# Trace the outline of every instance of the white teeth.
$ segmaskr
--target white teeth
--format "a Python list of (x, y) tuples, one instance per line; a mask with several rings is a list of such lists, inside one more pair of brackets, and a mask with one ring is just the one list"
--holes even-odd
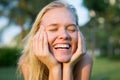
[(54, 46), (55, 49), (60, 49), (58, 48), (65, 49), (69, 49), (70, 46), (67, 44), (56, 44), (58, 45)]

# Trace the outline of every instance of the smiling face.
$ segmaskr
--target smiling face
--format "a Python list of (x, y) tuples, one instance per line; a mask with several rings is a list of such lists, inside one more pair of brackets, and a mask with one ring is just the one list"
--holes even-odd
[(76, 24), (75, 19), (68, 9), (64, 8), (56, 8), (52, 9), (46, 12), (42, 18), (41, 22), (41, 26), (42, 24), (45, 28), (47, 33), (49, 46), (50, 51), (56, 59), (57, 61), (62, 62), (68, 62), (71, 58), (71, 57), (76, 50), (77, 46), (78, 38), (77, 32), (77, 28)]

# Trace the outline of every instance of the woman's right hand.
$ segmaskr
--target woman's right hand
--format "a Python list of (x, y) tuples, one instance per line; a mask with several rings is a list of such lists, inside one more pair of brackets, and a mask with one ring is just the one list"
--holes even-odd
[(47, 66), (49, 70), (53, 68), (61, 67), (61, 64), (59, 63), (58, 62), (50, 52), (49, 49), (48, 45), (47, 34), (45, 30), (45, 27), (41, 25), (40, 28), (35, 35), (32, 41), (32, 47), (34, 55), (42, 62)]

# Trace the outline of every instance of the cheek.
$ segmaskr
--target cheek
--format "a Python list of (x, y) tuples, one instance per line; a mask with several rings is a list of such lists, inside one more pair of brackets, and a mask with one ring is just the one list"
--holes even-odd
[(72, 52), (74, 53), (76, 50), (78, 46), (77, 47), (78, 43), (78, 34), (76, 33), (72, 35)]
[(49, 46), (50, 44), (51, 46), (54, 41), (56, 37), (56, 34), (55, 34), (48, 32), (47, 33), (48, 40)]
[(78, 36), (77, 32), (71, 35), (72, 41), (75, 45), (76, 44), (78, 43)]

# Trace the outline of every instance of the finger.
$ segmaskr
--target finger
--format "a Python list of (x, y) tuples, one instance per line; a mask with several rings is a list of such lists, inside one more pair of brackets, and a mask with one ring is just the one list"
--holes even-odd
[(37, 39), (36, 41), (37, 37), (35, 36), (32, 41), (32, 49), (34, 54), (37, 55)]
[(43, 31), (43, 26), (41, 26), (40, 29), (40, 34), (38, 36), (38, 48), (41, 52), (43, 49), (43, 40), (44, 42), (43, 34), (44, 36)]
[(47, 34), (45, 30), (44, 28), (44, 48), (47, 54), (49, 52), (48, 41)]
[(82, 39), (82, 35), (80, 31), (78, 31), (78, 47), (76, 52), (73, 56), (77, 58), (78, 57), (80, 57), (83, 53), (83, 49), (82, 51), (83, 46)]
[(41, 31), (41, 27), (39, 27), (37, 31), (34, 36), (34, 37), (38, 38), (39, 35)]
[(79, 30), (78, 33), (78, 50), (79, 52), (77, 53), (81, 53), (82, 49), (82, 45), (81, 34)]
[(41, 30), (40, 27), (33, 38), (33, 43), (32, 41), (33, 47), (34, 48), (32, 48), (34, 52), (35, 55), (38, 55), (39, 48), (38, 44), (39, 46), (39, 35), (41, 34)]
[(81, 32), (81, 36), (82, 48), (82, 52), (83, 54), (86, 53), (86, 46), (85, 39), (82, 33)]
[(40, 47), (40, 42), (39, 37), (41, 33), (41, 28), (40, 26), (36, 33), (33, 39), (33, 50), (34, 50), (36, 55), (40, 55), (37, 53), (39, 52), (41, 48)]

